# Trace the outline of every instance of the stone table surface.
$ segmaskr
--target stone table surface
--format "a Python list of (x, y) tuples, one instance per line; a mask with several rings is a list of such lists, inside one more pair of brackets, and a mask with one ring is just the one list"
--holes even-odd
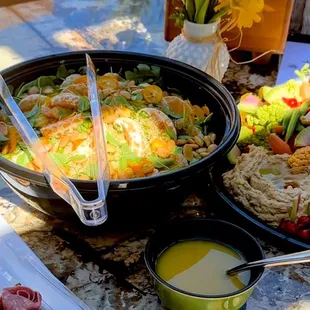
[[(117, 226), (99, 232), (86, 229), (44, 215), (33, 210), (15, 194), (0, 179), (0, 212), (29, 246), (51, 271), (56, 276), (92, 309), (162, 309), (153, 289), (151, 279), (143, 262), (143, 249), (154, 228), (153, 223), (139, 227), (128, 227), (121, 229)], [(0, 70), (22, 61), (40, 56), (72, 50), (102, 49), (127, 50), (159, 55), (163, 55), (167, 46), (163, 36), (164, 16), (164, 0), (42, 0), (30, 1), (12, 0), (12, 2), (25, 2), (19, 4), (0, 8)], [(266, 271), (262, 279), (247, 303), (247, 310), (290, 309), (310, 309), (310, 270), (305, 266), (295, 266), (284, 268), (278, 268)], [(274, 85), (277, 74), (277, 66), (238, 65), (231, 63), (223, 82), (237, 100), (245, 91), (253, 91), (264, 85)], [(165, 216), (169, 218), (188, 217), (209, 217), (209, 210), (199, 193), (193, 193), (177, 210), (167, 210)], [(275, 244), (260, 241), (268, 257), (282, 254)]]

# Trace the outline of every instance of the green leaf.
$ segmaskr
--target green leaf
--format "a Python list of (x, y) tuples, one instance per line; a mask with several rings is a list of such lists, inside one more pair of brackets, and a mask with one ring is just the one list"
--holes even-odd
[(125, 97), (121, 96), (117, 96), (113, 97), (114, 102), (124, 106), (129, 109), (132, 110), (134, 110), (134, 107), (128, 103), (127, 99)]
[(97, 164), (93, 163), (92, 163), (88, 165), (86, 169), (86, 173), (91, 180), (96, 179), (96, 178), (98, 174), (98, 168)]
[(229, 12), (230, 8), (228, 5), (227, 7), (225, 7), (219, 10), (208, 22), (209, 23), (213, 23), (219, 20), (225, 15)]
[(55, 77), (47, 76), (40, 76), (37, 80), (37, 86), (40, 88), (47, 87), (45, 86), (50, 86), (54, 87), (55, 85), (53, 81), (53, 78)]
[(57, 113), (58, 117), (61, 119), (66, 117), (72, 114), (72, 110), (66, 109), (62, 109), (64, 110), (58, 110)]
[(174, 165), (175, 162), (174, 159), (171, 158), (163, 159), (156, 156), (149, 156), (147, 159), (156, 167), (154, 168), (162, 169), (160, 168), (169, 169), (170, 166)]
[(89, 132), (91, 127), (92, 127), (92, 122), (89, 118), (85, 118), (87, 119), (84, 119), (82, 123), (77, 127), (78, 132), (82, 133), (87, 132), (85, 133)]
[(1, 132), (0, 135), (0, 142), (5, 142), (9, 140), (7, 137), (5, 137)]
[(103, 104), (107, 105), (111, 105), (113, 103), (113, 99), (111, 97), (107, 97), (104, 101)]
[(155, 83), (153, 84), (159, 83), (160, 79), (160, 68), (155, 66), (153, 67), (149, 67), (148, 65), (144, 64), (140, 64), (132, 71), (127, 71), (125, 72), (125, 76), (127, 80), (133, 80), (137, 83), (140, 84), (146, 82), (151, 83)]
[(87, 75), (86, 74), (87, 69), (86, 66), (81, 66), (83, 67), (80, 67), (78, 71), (79, 73), (79, 74), (83, 75)]
[(16, 159), (16, 164), (20, 165), (24, 167), (32, 160), (32, 157), (28, 155), (30, 154), (26, 152), (22, 152)]
[(78, 109), (79, 112), (82, 112), (90, 110), (90, 103), (87, 97), (85, 96), (81, 96), (79, 100), (79, 104)]
[(59, 66), (57, 70), (56, 77), (60, 79), (65, 79), (68, 75), (67, 68), (66, 70), (65, 64), (64, 66), (63, 64)]
[(131, 96), (131, 100), (135, 101), (139, 101), (143, 100), (143, 97), (141, 93), (136, 93), (138, 94), (134, 94)]
[(67, 76), (69, 76), (75, 73), (76, 71), (73, 69), (69, 69), (67, 72)]
[(40, 112), (40, 108), (38, 104), (36, 104), (30, 111), (26, 112), (24, 112), (25, 117), (28, 119), (29, 119), (39, 114)]
[(15, 97), (19, 97), (30, 88), (34, 86), (36, 86), (37, 82), (37, 80), (34, 80), (26, 84), (21, 84), (19, 88), (16, 89), (15, 94), (14, 92)]
[(62, 153), (50, 153), (50, 155), (52, 159), (58, 167), (59, 166), (65, 166), (67, 164), (68, 160), (68, 156)]
[(160, 67), (155, 66), (151, 66), (151, 69), (154, 74), (158, 76), (160, 75)]
[(195, 0), (196, 11), (195, 18), (195, 23), (200, 24), (204, 24), (209, 4), (209, 0)]
[(137, 67), (139, 71), (150, 71), (151, 69), (148, 65), (144, 64), (139, 64)]
[(194, 20), (195, 10), (195, 5), (194, 0), (186, 0), (185, 3), (185, 7), (187, 11), (190, 23), (191, 22), (195, 21)]

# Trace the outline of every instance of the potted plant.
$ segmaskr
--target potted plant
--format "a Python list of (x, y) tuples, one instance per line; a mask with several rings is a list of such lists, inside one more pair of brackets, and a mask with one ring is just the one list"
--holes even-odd
[(177, 26), (182, 28), (182, 32), (169, 45), (166, 56), (189, 64), (206, 72), (218, 80), (221, 81), (228, 67), (230, 56), (222, 34), (224, 31), (228, 31), (236, 27), (239, 29), (239, 36), (241, 41), (242, 35), (242, 28), (250, 28), (253, 24), (261, 21), (263, 10), (272, 10), (270, 7), (265, 5), (264, 0), (177, 0), (175, 3), (175, 9), (170, 18), (174, 19)]

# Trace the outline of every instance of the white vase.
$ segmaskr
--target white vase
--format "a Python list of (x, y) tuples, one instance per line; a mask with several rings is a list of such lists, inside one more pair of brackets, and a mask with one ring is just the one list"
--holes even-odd
[(219, 22), (207, 24), (196, 24), (185, 20), (182, 33), (175, 38), (169, 45), (166, 54), (167, 57), (173, 59), (189, 64), (207, 73), (216, 79), (221, 82), (229, 64), (230, 56), (225, 43), (223, 43), (217, 33)]

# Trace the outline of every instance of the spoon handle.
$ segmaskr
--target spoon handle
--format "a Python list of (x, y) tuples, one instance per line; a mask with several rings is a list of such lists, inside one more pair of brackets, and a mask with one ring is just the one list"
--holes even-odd
[(270, 267), (286, 265), (310, 262), (310, 250), (300, 252), (274, 257), (261, 260), (247, 263), (238, 266), (227, 271), (227, 275), (231, 276), (244, 271), (257, 267)]

